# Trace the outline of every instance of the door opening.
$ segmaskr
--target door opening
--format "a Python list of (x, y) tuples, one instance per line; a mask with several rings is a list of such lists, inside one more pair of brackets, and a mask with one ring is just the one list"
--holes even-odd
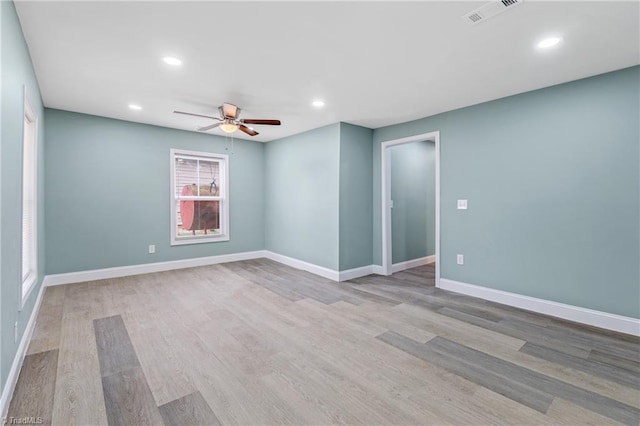
[[(428, 141), (433, 143), (435, 175), (435, 181), (433, 187), (435, 208), (433, 214), (434, 229), (433, 244), (435, 244), (435, 269), (434, 274), (435, 287), (439, 286), (440, 268), (440, 176), (440, 159), (439, 132), (432, 132), (384, 142), (381, 149), (382, 203), (382, 269), (385, 276), (397, 271), (424, 264), (433, 260), (433, 256), (414, 258), (417, 253), (433, 250), (433, 246), (426, 248), (421, 246), (420, 235), (412, 235), (411, 230), (398, 228), (398, 223), (414, 220), (415, 208), (421, 206), (420, 201), (392, 200), (392, 173), (394, 173), (396, 180), (403, 172), (410, 173), (409, 170), (392, 172), (392, 152), (392, 148), (407, 144)], [(396, 217), (403, 217), (400, 221), (396, 220), (396, 233), (400, 231), (403, 234), (394, 236), (393, 230), (394, 224), (393, 208), (399, 209)], [(396, 244), (396, 254), (394, 257), (394, 239)], [(433, 275), (426, 270), (430, 267), (425, 266), (425, 273)], [(405, 150), (405, 154), (412, 155), (409, 150)], [(399, 245), (397, 241), (402, 241), (405, 246)], [(395, 150), (397, 155), (402, 150)], [(404, 252), (398, 254), (399, 250)], [(426, 162), (423, 167), (427, 167)]]

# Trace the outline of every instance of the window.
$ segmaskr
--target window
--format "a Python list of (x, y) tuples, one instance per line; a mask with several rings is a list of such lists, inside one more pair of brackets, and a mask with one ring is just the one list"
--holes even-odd
[(23, 144), (22, 173), (22, 263), (21, 268), (22, 274), (21, 287), (22, 303), (24, 303), (37, 281), (37, 208), (36, 204), (37, 196), (37, 119), (28, 101), (25, 92), (24, 102)]
[(199, 243), (229, 240), (228, 199), (228, 159), (226, 155), (198, 152), (175, 150), (171, 150), (171, 227), (171, 245)]

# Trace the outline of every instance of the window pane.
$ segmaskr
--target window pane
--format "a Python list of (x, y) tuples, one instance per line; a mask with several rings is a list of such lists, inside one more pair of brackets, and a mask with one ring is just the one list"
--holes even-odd
[(176, 186), (175, 190), (176, 198), (178, 198), (182, 195), (193, 196), (216, 196), (220, 195), (220, 168), (219, 161), (215, 160), (193, 159), (189, 158), (175, 157), (175, 182)]
[(220, 234), (220, 209), (221, 201), (203, 200), (177, 200), (176, 206), (177, 215), (176, 220), (177, 225), (176, 236), (186, 238), (190, 237), (213, 236)]

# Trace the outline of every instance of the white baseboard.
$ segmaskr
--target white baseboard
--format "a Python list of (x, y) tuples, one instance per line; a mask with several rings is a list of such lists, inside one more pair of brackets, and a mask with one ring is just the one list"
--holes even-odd
[(11, 368), (1, 394), (0, 401), (0, 419), (6, 419), (8, 409), (19, 375), (27, 349), (35, 328), (36, 320), (41, 304), (45, 286), (43, 281), (40, 287), (35, 303), (23, 334), (12, 364)]
[(403, 271), (412, 268), (436, 262), (435, 254), (430, 256), (428, 256), (403, 262), (392, 264), (392, 273)]
[(380, 265), (372, 265), (372, 274), (383, 275), (385, 275), (383, 267)]
[(66, 284), (128, 276), (194, 267), (261, 258), (266, 257), (264, 250), (247, 252), (179, 260), (153, 263), (126, 266), (67, 273), (48, 275), (45, 277), (43, 285), (49, 286)]
[(266, 250), (264, 257), (269, 259), (297, 269), (304, 270), (329, 279), (335, 281), (339, 281), (339, 272), (328, 268), (323, 267), (304, 261), (279, 254)]
[(364, 276), (371, 275), (373, 272), (374, 265), (368, 265), (363, 267), (355, 268), (339, 272), (339, 280), (340, 282), (362, 277)]
[(441, 278), (439, 288), (523, 309), (560, 318), (567, 320), (636, 336), (640, 336), (640, 320), (633, 318), (618, 315), (546, 300), (479, 286)]
[(265, 257), (267, 258), (280, 263), (324, 277), (334, 281), (340, 282), (365, 276), (372, 274), (375, 265), (369, 265), (342, 271), (338, 271), (323, 267), (269, 251), (265, 251)]

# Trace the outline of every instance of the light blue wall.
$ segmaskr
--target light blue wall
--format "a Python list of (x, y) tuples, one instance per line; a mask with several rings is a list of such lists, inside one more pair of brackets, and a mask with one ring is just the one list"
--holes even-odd
[(340, 170), (339, 174), (340, 184), (339, 215), (339, 267), (341, 271), (359, 267), (372, 265), (371, 247), (373, 243), (372, 226), (372, 216), (373, 200), (371, 191), (372, 179), (372, 159), (373, 151), (372, 138), (373, 130), (345, 123), (340, 123)]
[(339, 269), (339, 183), (340, 161), (340, 124), (338, 123), (267, 143), (265, 150), (265, 174), (266, 194), (264, 214), (266, 219), (266, 249), (270, 251), (334, 270)]
[[(40, 93), (25, 40), (12, 1), (0, 1), (1, 37), (1, 55), (0, 176), (0, 232), (1, 236), (0, 257), (0, 311), (1, 319), (0, 360), (1, 368), (0, 379), (3, 389), (18, 346), (14, 341), (13, 325), (18, 320), (19, 330), (18, 343), (19, 343), (34, 306), (45, 271), (44, 230), (44, 135), (43, 119), (44, 113)], [(21, 270), (22, 170), (23, 98), (23, 86), (26, 86), (31, 105), (38, 118), (38, 182), (38, 281), (23, 309), (20, 311), (21, 297)]]
[[(381, 264), (380, 213), (380, 142), (437, 130), (441, 131), (441, 271), (444, 278), (636, 318), (640, 317), (639, 224), (640, 66), (494, 101), (402, 124), (374, 130), (374, 262)], [(470, 200), (468, 211), (455, 210), (458, 197)], [(465, 254), (465, 266), (456, 266), (455, 255)]]
[(397, 263), (429, 256), (435, 254), (435, 144), (430, 141), (422, 141), (393, 146), (389, 148), (391, 170), (391, 198), (393, 202), (391, 213), (392, 237), (392, 263)]
[[(209, 256), (264, 249), (264, 228), (263, 143), (235, 139), (235, 152), (229, 156), (230, 241), (176, 246), (170, 246), (170, 148), (176, 148), (225, 154), (225, 138), (51, 109), (46, 109), (47, 150), (46, 163), (46, 180), (47, 274), (51, 274)], [(156, 244), (156, 254), (148, 254), (148, 244)]]

